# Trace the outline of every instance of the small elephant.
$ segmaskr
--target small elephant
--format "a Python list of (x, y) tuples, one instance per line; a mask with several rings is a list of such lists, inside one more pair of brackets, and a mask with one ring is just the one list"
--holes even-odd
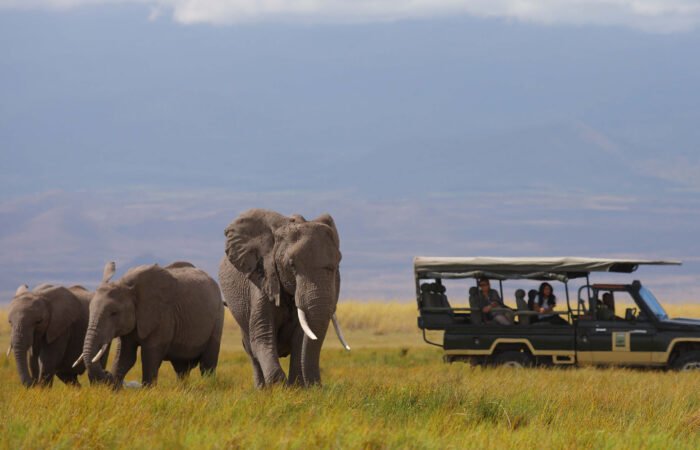
[[(325, 214), (312, 221), (307, 221), (301, 216), (286, 217), (273, 211), (254, 209), (243, 213), (225, 229), (226, 242), (225, 255), (220, 264), (219, 279), (227, 305), (242, 330), (244, 348), (251, 360), (255, 386), (261, 388), (267, 385), (286, 381), (290, 385), (308, 386), (320, 383), (320, 351), (331, 319), (344, 348), (349, 349), (342, 336), (335, 314), (340, 286), (339, 264), (341, 259), (338, 234), (333, 220), (330, 215)], [(280, 364), (279, 357), (291, 355), (288, 380)]]
[[(86, 335), (82, 356), (90, 374), (96, 381), (112, 383), (116, 387), (120, 387), (126, 374), (136, 362), (137, 350), (141, 346), (142, 382), (144, 386), (154, 385), (157, 381), (158, 371), (162, 361), (170, 361), (179, 378), (185, 377), (198, 364), (202, 375), (213, 373), (217, 366), (224, 319), (224, 308), (218, 284), (204, 272), (185, 262), (177, 262), (162, 268), (157, 264), (139, 266), (131, 269), (118, 281), (110, 282), (115, 270), (114, 264), (106, 271), (90, 305), (88, 330)], [(117, 355), (109, 373), (105, 372), (97, 362), (113, 338), (118, 338)]]
[[(42, 284), (30, 292), (25, 284), (18, 288), (9, 308), (9, 321), (11, 325), (11, 341), (9, 352), (13, 350), (18, 372), (23, 384), (28, 387), (35, 385), (51, 386), (55, 375), (68, 385), (79, 385), (77, 377), (85, 371), (84, 366), (72, 364), (81, 353), (88, 322), (90, 300), (93, 294), (81, 286), (64, 287)], [(104, 366), (108, 355), (106, 354), (99, 362)], [(29, 365), (26, 359), (29, 355)]]

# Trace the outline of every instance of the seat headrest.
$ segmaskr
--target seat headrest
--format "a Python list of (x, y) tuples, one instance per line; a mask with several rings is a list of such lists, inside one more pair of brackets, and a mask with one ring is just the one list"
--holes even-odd
[(470, 296), (474, 296), (477, 295), (478, 290), (477, 287), (473, 286), (469, 288), (469, 294)]
[(528, 291), (528, 296), (530, 300), (534, 300), (537, 296), (539, 293), (537, 290), (533, 289), (532, 289)]
[(442, 294), (444, 293), (446, 289), (444, 285), (439, 284), (435, 283), (425, 283), (420, 286), (421, 293), (438, 293)]
[(525, 295), (525, 291), (522, 289), (517, 289), (515, 293), (515, 297), (518, 299), (524, 299)]

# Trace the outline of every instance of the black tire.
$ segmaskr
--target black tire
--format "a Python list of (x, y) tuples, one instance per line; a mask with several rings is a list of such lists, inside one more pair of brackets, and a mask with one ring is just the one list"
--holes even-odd
[(671, 368), (674, 370), (682, 371), (695, 370), (700, 370), (700, 351), (684, 351), (679, 354), (672, 363)]
[(516, 368), (532, 367), (534, 363), (534, 359), (529, 353), (518, 351), (505, 351), (495, 355), (493, 358), (494, 365), (511, 367)]
[(458, 363), (469, 363), (474, 366), (474, 358), (469, 356), (457, 355), (444, 355), (443, 358), (443, 362), (445, 363), (449, 363), (449, 364), (457, 362)]

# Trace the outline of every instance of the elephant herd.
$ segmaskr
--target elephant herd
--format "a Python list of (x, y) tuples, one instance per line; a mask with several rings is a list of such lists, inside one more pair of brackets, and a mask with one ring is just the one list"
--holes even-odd
[[(155, 385), (161, 363), (169, 360), (179, 379), (198, 366), (202, 375), (214, 374), (218, 362), (226, 304), (241, 329), (243, 346), (251, 361), (255, 386), (259, 388), (278, 383), (307, 387), (320, 383), (320, 352), (330, 321), (344, 347), (349, 350), (340, 330), (335, 313), (340, 287), (339, 265), (341, 257), (338, 232), (331, 216), (325, 214), (309, 222), (299, 215), (288, 217), (270, 210), (252, 209), (243, 213), (225, 229), (225, 253), (219, 265), (219, 285), (206, 273), (187, 262), (176, 262), (164, 267), (154, 264), (131, 268), (118, 280), (112, 280), (116, 270), (114, 262), (106, 263), (100, 285), (93, 293), (80, 286), (65, 287), (42, 284), (31, 290), (25, 285), (19, 286), (10, 305), (11, 342), (8, 354), (13, 353), (21, 382), (26, 386), (49, 386), (56, 376), (66, 384), (78, 385), (78, 376), (87, 371), (90, 383), (107, 383), (118, 389), (137, 360), (137, 350), (141, 348), (142, 382), (144, 386)], [(116, 354), (110, 370), (105, 370), (112, 339), (116, 339)], [(280, 357), (290, 356), (288, 374), (281, 368)]]

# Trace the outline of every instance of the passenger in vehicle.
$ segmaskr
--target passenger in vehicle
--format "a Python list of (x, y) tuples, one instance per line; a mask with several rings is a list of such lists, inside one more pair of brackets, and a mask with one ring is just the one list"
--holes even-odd
[(552, 286), (548, 282), (544, 282), (540, 285), (537, 296), (532, 299), (532, 304), (529, 305), (530, 309), (540, 313), (534, 320), (538, 322), (545, 322), (553, 324), (568, 324), (568, 322), (556, 314), (551, 314), (556, 305), (556, 296), (554, 295)]
[[(528, 303), (525, 299), (525, 291), (522, 289), (517, 289), (515, 293), (516, 305), (518, 311), (531, 311)], [(533, 316), (522, 314), (518, 316), (519, 324), (525, 325), (529, 325)]]
[(492, 310), (496, 308), (506, 308), (496, 290), (490, 289), (490, 281), (486, 278), (482, 278), (478, 280), (479, 290), (476, 297), (477, 303), (483, 314), (486, 320), (490, 320), (501, 325), (513, 325), (513, 314), (509, 311), (501, 311), (493, 312)]

